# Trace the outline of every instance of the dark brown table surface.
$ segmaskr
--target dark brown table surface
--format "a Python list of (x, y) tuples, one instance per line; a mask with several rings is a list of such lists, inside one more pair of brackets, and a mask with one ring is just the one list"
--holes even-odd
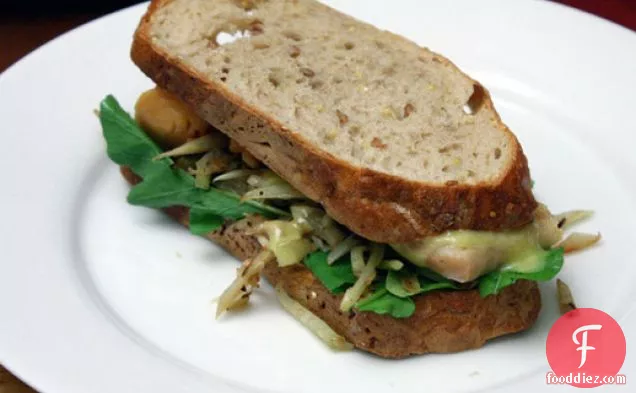
[[(0, 15), (0, 39), (2, 46), (0, 53), (0, 73), (26, 54), (51, 39), (77, 26), (100, 16), (100, 14), (93, 12), (82, 12), (51, 16), (30, 16), (22, 14), (18, 15)], [(578, 8), (610, 20), (636, 31), (636, 0), (559, 0), (558, 2)], [(0, 393), (35, 393), (32, 389), (23, 384), (0, 366)]]

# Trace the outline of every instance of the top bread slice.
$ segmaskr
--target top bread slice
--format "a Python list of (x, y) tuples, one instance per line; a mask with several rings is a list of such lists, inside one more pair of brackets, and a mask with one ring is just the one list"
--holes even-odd
[(506, 127), (495, 110), (488, 91), (446, 59), (403, 38), (354, 19), (313, 0), (154, 0), (136, 31), (132, 49), (132, 60), (159, 86), (177, 95), (211, 124), (231, 137), (308, 197), (321, 203), (331, 217), (365, 238), (382, 243), (407, 242), (453, 229), (466, 229), (496, 231), (517, 228), (531, 221), (536, 204), (532, 194), (527, 161), (515, 136)]

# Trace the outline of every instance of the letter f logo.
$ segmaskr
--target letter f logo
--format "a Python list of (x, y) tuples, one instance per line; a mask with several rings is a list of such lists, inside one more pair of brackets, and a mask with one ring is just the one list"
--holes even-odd
[[(572, 335), (572, 339), (575, 344), (580, 345), (576, 350), (581, 352), (581, 361), (579, 367), (579, 369), (585, 364), (586, 360), (586, 355), (588, 350), (594, 350), (597, 348), (587, 345), (588, 341), (588, 330), (601, 330), (602, 325), (598, 324), (596, 325), (588, 325), (582, 326), (575, 330)], [(582, 338), (581, 342), (577, 339), (577, 335), (582, 332)]]

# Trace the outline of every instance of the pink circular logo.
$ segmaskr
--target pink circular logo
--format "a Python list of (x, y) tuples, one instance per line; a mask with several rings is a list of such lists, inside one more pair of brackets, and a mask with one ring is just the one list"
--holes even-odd
[(594, 387), (602, 385), (610, 381), (619, 373), (626, 356), (626, 342), (624, 333), (618, 323), (608, 314), (597, 309), (589, 308), (581, 308), (569, 312), (559, 318), (550, 330), (546, 344), (546, 355), (555, 377), (566, 383), (576, 387)]

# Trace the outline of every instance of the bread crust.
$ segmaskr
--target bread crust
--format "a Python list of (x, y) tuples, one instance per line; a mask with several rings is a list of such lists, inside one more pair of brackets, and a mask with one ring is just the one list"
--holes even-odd
[[(437, 291), (415, 297), (416, 311), (410, 318), (399, 319), (370, 312), (356, 312), (344, 313), (338, 310), (342, 295), (331, 294), (303, 264), (282, 268), (274, 262), (266, 266), (264, 276), (274, 286), (279, 285), (294, 299), (322, 319), (357, 348), (385, 358), (402, 358), (419, 354), (456, 352), (480, 347), (493, 338), (525, 330), (532, 326), (538, 317), (541, 305), (540, 293), (535, 282), (522, 280), (504, 289), (500, 294), (481, 298), (477, 290), (455, 291)], [(247, 235), (246, 231), (263, 221), (259, 216), (252, 216), (242, 220), (227, 224), (206, 236), (240, 260), (244, 260), (255, 256), (262, 248), (253, 236)], [(188, 209), (183, 207), (171, 207), (163, 210), (171, 217), (188, 227)], [(137, 184), (141, 179), (127, 168), (122, 168), (122, 174), (130, 184)]]
[[(529, 171), (526, 158), (517, 140), (501, 121), (486, 90), (484, 104), (486, 110), (491, 110), (501, 129), (510, 135), (516, 157), (508, 169), (495, 184), (437, 186), (414, 181), (352, 165), (317, 148), (304, 138), (281, 125), (278, 121), (250, 106), (223, 86), (207, 81), (193, 69), (153, 45), (149, 29), (153, 13), (172, 0), (153, 0), (134, 35), (131, 57), (141, 70), (159, 86), (171, 92), (193, 107), (205, 120), (244, 146), (253, 155), (308, 197), (322, 204), (330, 216), (356, 233), (370, 240), (386, 243), (403, 243), (438, 234), (447, 230), (464, 229), (495, 231), (517, 228), (530, 222), (537, 204), (531, 192)], [(451, 62), (440, 56), (440, 60), (456, 68)]]

